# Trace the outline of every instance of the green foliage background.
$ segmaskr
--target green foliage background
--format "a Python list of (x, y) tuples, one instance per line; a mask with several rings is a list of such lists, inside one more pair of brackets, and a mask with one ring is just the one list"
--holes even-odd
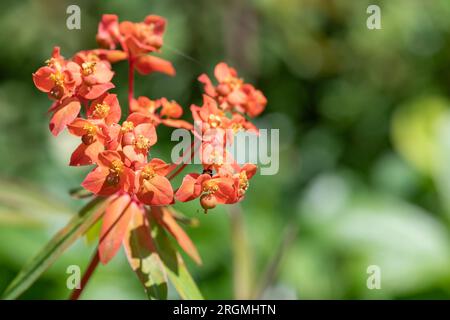
[[(261, 128), (280, 128), (280, 170), (276, 176), (255, 176), (245, 200), (238, 209), (217, 208), (205, 216), (196, 203), (176, 205), (180, 211), (199, 220), (201, 226), (188, 229), (205, 263), (200, 267), (187, 263), (204, 296), (209, 299), (246, 297), (258, 287), (262, 297), (285, 299), (357, 298), (361, 299), (450, 298), (450, 101), (450, 2), (445, 0), (352, 1), (348, 0), (203, 0), (89, 1), (25, 0), (0, 2), (0, 202), (0, 292), (4, 289), (25, 262), (31, 258), (83, 203), (70, 198), (67, 191), (78, 186), (89, 169), (68, 167), (67, 163), (77, 140), (65, 134), (53, 139), (48, 130), (48, 98), (33, 87), (31, 75), (49, 56), (54, 45), (59, 45), (67, 58), (77, 51), (95, 47), (96, 27), (102, 13), (117, 13), (122, 20), (141, 20), (149, 13), (164, 15), (169, 21), (162, 56), (171, 60), (178, 72), (175, 78), (157, 74), (136, 79), (136, 93), (156, 98), (166, 96), (180, 102), (185, 108), (201, 101), (201, 91), (195, 77), (204, 72), (211, 74), (216, 63), (222, 60), (237, 68), (242, 76), (265, 93), (270, 104), (257, 123)], [(83, 296), (88, 299), (146, 299), (122, 252), (111, 264), (98, 270)], [(35, 299), (60, 299), (68, 296), (66, 267), (73, 264), (85, 267), (95, 246), (79, 240), (22, 298)], [(76, 3), (81, 7), (82, 30), (66, 29), (66, 7)], [(154, 155), (169, 160), (171, 146), (169, 130), (161, 129)], [(382, 15), (382, 30), (367, 30), (368, 4), (379, 4)], [(369, 290), (366, 285), (368, 265), (378, 265), (381, 269), (381, 290)], [(114, 82), (123, 106), (126, 98), (126, 64), (119, 64)]]

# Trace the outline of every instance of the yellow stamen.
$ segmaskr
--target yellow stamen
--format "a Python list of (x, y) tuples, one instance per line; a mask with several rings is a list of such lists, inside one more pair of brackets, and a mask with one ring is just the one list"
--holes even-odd
[(149, 180), (156, 176), (156, 173), (153, 167), (151, 166), (146, 166), (143, 170), (141, 174), (142, 179), (147, 180)]
[(94, 108), (93, 115), (94, 117), (99, 118), (104, 118), (108, 115), (110, 110), (110, 106), (108, 104), (104, 103), (102, 104), (96, 104)]
[(239, 175), (239, 193), (240, 195), (244, 195), (247, 190), (249, 186), (249, 182), (245, 171), (242, 171)]
[(64, 83), (64, 75), (61, 73), (57, 71), (58, 72), (53, 73), (50, 75), (50, 79), (55, 83), (55, 86), (58, 86), (63, 87)]
[(134, 125), (133, 123), (129, 121), (124, 121), (126, 122), (123, 122), (121, 130), (124, 133), (129, 132), (133, 130), (134, 129)]
[(211, 180), (209, 180), (205, 182), (203, 186), (203, 192), (207, 193), (208, 194), (212, 194), (216, 192), (219, 188), (216, 182)]
[(93, 74), (95, 70), (96, 62), (94, 61), (87, 61), (89, 62), (84, 62), (82, 65), (82, 72), (84, 76), (87, 76)]
[(146, 150), (150, 147), (150, 143), (149, 139), (142, 135), (138, 135), (135, 140), (134, 143), (135, 147), (141, 150)]
[(212, 114), (210, 114), (208, 118), (208, 122), (212, 128), (216, 128), (221, 126), (222, 122), (221, 118), (219, 116)]

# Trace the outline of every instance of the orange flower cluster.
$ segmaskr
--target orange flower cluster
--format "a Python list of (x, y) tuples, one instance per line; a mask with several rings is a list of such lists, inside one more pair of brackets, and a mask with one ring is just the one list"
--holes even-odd
[[(175, 192), (168, 177), (177, 168), (177, 164), (170, 164), (156, 158), (149, 159), (149, 151), (157, 142), (156, 128), (161, 125), (189, 130), (195, 134), (194, 124), (181, 119), (183, 108), (176, 102), (163, 98), (155, 100), (142, 96), (135, 99), (133, 95), (134, 70), (144, 75), (157, 72), (175, 76), (175, 70), (171, 63), (151, 54), (162, 49), (166, 22), (163, 17), (148, 15), (143, 22), (135, 23), (127, 21), (119, 22), (117, 15), (104, 15), (98, 27), (97, 40), (101, 48), (79, 52), (70, 59), (63, 58), (58, 47), (54, 48), (51, 58), (33, 74), (33, 81), (39, 90), (46, 93), (53, 102), (49, 110), (51, 114), (50, 131), (55, 136), (66, 128), (71, 134), (80, 138), (80, 143), (70, 158), (70, 166), (95, 165), (82, 183), (82, 187), (98, 196), (107, 197), (101, 236), (106, 234), (113, 222), (120, 220), (110, 241), (102, 241), (99, 246), (100, 260), (106, 264), (116, 253), (134, 215), (144, 215), (148, 207), (156, 208), (155, 212), (167, 213), (166, 208), (177, 200), (182, 202), (200, 198), (201, 206), (206, 210), (214, 208), (218, 204), (229, 204), (238, 202), (243, 198), (252, 177), (256, 171), (256, 166), (252, 164), (238, 165), (226, 151), (216, 152), (218, 146), (223, 147), (232, 142), (232, 134), (240, 130), (257, 131), (256, 127), (246, 118), (258, 116), (264, 109), (267, 102), (263, 94), (239, 78), (235, 70), (222, 63), (216, 66), (215, 73), (218, 83), (215, 87), (207, 75), (201, 75), (198, 80), (203, 83), (205, 92), (202, 106), (190, 106), (194, 122), (201, 127), (201, 157), (204, 169), (202, 173), (190, 173), (185, 176), (180, 187)], [(112, 64), (127, 59), (130, 68), (128, 105), (129, 114), (121, 124), (122, 112), (116, 95), (110, 92), (114, 88)]]

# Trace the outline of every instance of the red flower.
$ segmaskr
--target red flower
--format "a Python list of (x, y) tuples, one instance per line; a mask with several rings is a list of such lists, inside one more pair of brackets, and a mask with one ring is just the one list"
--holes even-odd
[(84, 52), (81, 52), (74, 56), (74, 62), (78, 63), (81, 68), (82, 82), (77, 94), (86, 99), (96, 99), (114, 86), (110, 81), (114, 75), (109, 62), (105, 60), (100, 60), (98, 56)]
[(236, 203), (236, 192), (234, 179), (230, 177), (224, 177), (217, 175), (212, 177), (208, 174), (200, 174), (192, 173), (185, 176), (180, 187), (175, 194), (176, 200), (183, 202), (190, 201), (199, 197), (201, 198), (200, 202), (205, 211), (214, 208), (217, 204)]
[(131, 190), (134, 182), (134, 174), (132, 170), (125, 166), (123, 159), (119, 152), (113, 151), (104, 151), (98, 155), (97, 163), (97, 167), (87, 175), (86, 179), (83, 182), (81, 186), (97, 195), (105, 196), (114, 194), (121, 191), (123, 192), (127, 192)]
[(137, 99), (133, 99), (131, 107), (132, 111), (141, 113), (149, 117), (154, 125), (157, 126), (161, 124), (171, 127), (179, 128), (183, 128), (188, 130), (192, 130), (193, 128), (192, 124), (183, 120), (177, 118), (181, 117), (183, 110), (181, 106), (173, 100), (169, 102), (166, 98), (162, 98), (157, 100), (152, 100), (144, 96), (142, 96)]
[(252, 85), (244, 83), (242, 79), (239, 78), (235, 69), (230, 67), (224, 63), (219, 63), (215, 68), (214, 72), (215, 76), (219, 83), (217, 86), (214, 86), (209, 78), (206, 74), (202, 74), (198, 79), (204, 86), (205, 93), (210, 96), (216, 98), (221, 108), (228, 111), (245, 113), (251, 117), (254, 117), (260, 114), (264, 109), (267, 103), (267, 101), (261, 91), (255, 89)]
[(118, 16), (111, 14), (103, 14), (101, 21), (98, 26), (98, 31), (96, 37), (97, 43), (103, 48), (111, 49), (115, 49), (118, 42), (119, 35), (119, 29)]
[(142, 166), (136, 173), (136, 181), (135, 185), (138, 186), (137, 195), (139, 200), (148, 205), (167, 205), (173, 203), (173, 190), (169, 180), (165, 177), (170, 169), (169, 164), (167, 164), (162, 160), (155, 158), (148, 163)]
[(255, 175), (257, 170), (257, 166), (253, 164), (248, 163), (240, 167), (236, 164), (229, 166), (225, 166), (219, 170), (219, 175), (226, 177), (233, 177), (236, 194), (235, 202), (241, 201), (245, 195), (246, 192), (249, 186), (249, 180)]
[(119, 29), (121, 34), (124, 38), (124, 41), (128, 49), (129, 54), (136, 57), (147, 53), (159, 50), (163, 43), (163, 34), (165, 30), (165, 26), (166, 22), (164, 18), (154, 15), (149, 15), (144, 20), (144, 22), (138, 23), (133, 23), (129, 21), (120, 22)]
[(102, 120), (108, 125), (119, 122), (121, 117), (121, 109), (116, 95), (108, 93), (91, 102), (90, 106), (87, 111), (87, 116), (91, 119)]
[(73, 166), (88, 165), (97, 162), (97, 158), (100, 153), (105, 150), (105, 143), (107, 140), (107, 134), (104, 132), (106, 129), (102, 122), (93, 120), (89, 121), (81, 118), (77, 118), (72, 123), (68, 125), (69, 132), (74, 135), (80, 137), (82, 142), (73, 153), (70, 160), (70, 165)]
[(47, 62), (47, 66), (39, 68), (33, 75), (33, 80), (36, 87), (41, 91), (47, 93), (51, 99), (60, 101), (65, 98), (70, 97), (75, 93), (75, 89), (81, 84), (81, 69), (75, 62), (67, 61), (61, 56), (59, 47), (55, 47), (53, 50), (52, 56)]
[(147, 155), (151, 146), (153, 146), (157, 141), (157, 137), (155, 127), (150, 121), (150, 119), (144, 115), (139, 113), (132, 113), (122, 125), (119, 138), (124, 153), (131, 162), (137, 161), (142, 163), (147, 161)]
[(203, 133), (211, 129), (224, 129), (228, 128), (229, 123), (229, 119), (225, 115), (225, 114), (222, 110), (218, 108), (217, 102), (209, 96), (203, 94), (203, 104), (201, 107), (194, 105), (191, 106), (191, 110), (194, 121), (196, 124), (200, 125)]

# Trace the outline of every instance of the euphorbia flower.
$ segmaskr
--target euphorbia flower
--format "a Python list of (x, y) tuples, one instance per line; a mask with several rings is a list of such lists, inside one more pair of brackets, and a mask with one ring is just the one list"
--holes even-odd
[(168, 173), (170, 169), (170, 166), (162, 160), (155, 158), (148, 163), (144, 165), (136, 172), (136, 176), (137, 196), (139, 200), (148, 205), (167, 205), (173, 203), (173, 190), (169, 180), (165, 177)]
[(33, 80), (36, 87), (41, 91), (47, 93), (50, 98), (56, 100), (60, 101), (73, 95), (76, 89), (81, 83), (81, 68), (75, 63), (71, 61), (67, 61), (61, 56), (59, 47), (55, 47), (53, 50), (52, 57), (46, 61), (47, 65), (38, 69), (33, 75)]
[(128, 49), (129, 54), (135, 57), (151, 52), (159, 50), (163, 43), (163, 34), (165, 30), (165, 26), (166, 22), (164, 18), (154, 15), (149, 15), (144, 20), (144, 22), (138, 23), (133, 23), (129, 21), (120, 22), (119, 29), (121, 34), (124, 38), (124, 41)]
[(138, 112), (147, 116), (151, 119), (151, 123), (152, 123), (156, 126), (163, 124), (170, 127), (183, 128), (188, 130), (192, 130), (193, 126), (188, 122), (177, 118), (181, 117), (183, 112), (182, 108), (178, 103), (174, 101), (170, 101), (165, 98), (163, 98), (156, 100), (152, 100), (145, 96), (141, 96), (136, 99), (133, 99), (131, 106), (131, 111)]
[(87, 116), (91, 119), (102, 120), (108, 125), (119, 122), (121, 115), (121, 109), (116, 95), (108, 93), (91, 102), (90, 106), (87, 111)]
[(96, 49), (86, 50), (80, 51), (75, 55), (74, 60), (89, 61), (106, 61), (110, 63), (115, 63), (121, 61), (126, 60), (128, 56), (126, 52), (121, 50)]
[(238, 77), (236, 70), (224, 63), (220, 63), (215, 67), (214, 74), (219, 84), (216, 86), (213, 85), (210, 79), (206, 74), (203, 74), (197, 79), (204, 84), (204, 89), (207, 95), (217, 99), (220, 107), (224, 110), (235, 112), (247, 113), (250, 117), (254, 117), (260, 114), (264, 109), (267, 103), (267, 101), (261, 91), (255, 89), (252, 85), (244, 83), (242, 79)]
[(156, 114), (157, 110), (161, 108), (161, 102), (159, 99), (155, 100), (149, 99), (150, 98), (143, 96), (141, 96), (136, 99), (133, 99), (131, 104), (130, 109), (132, 112), (136, 112), (144, 115), (148, 117), (155, 126), (159, 125), (161, 121), (160, 122), (160, 117)]
[(125, 166), (124, 159), (119, 152), (110, 150), (99, 153), (97, 161), (97, 167), (87, 175), (86, 179), (83, 182), (81, 186), (97, 195), (105, 196), (110, 195), (120, 191), (127, 192), (131, 190), (134, 183), (134, 172), (129, 168)]
[(219, 175), (226, 177), (232, 177), (234, 181), (235, 188), (236, 194), (236, 202), (240, 201), (244, 196), (249, 186), (249, 180), (255, 175), (257, 170), (257, 166), (253, 164), (249, 163), (245, 164), (241, 167), (235, 163), (223, 167), (218, 170)]
[(185, 176), (180, 187), (175, 194), (176, 200), (183, 202), (189, 201), (200, 197), (200, 202), (205, 211), (214, 208), (217, 204), (236, 203), (236, 195), (235, 182), (232, 177), (222, 177), (218, 175), (214, 176), (207, 174), (200, 174), (192, 173)]
[(201, 125), (202, 133), (206, 132), (207, 130), (214, 129), (224, 129), (228, 128), (229, 123), (229, 119), (226, 117), (224, 112), (218, 108), (217, 102), (212, 98), (206, 95), (203, 95), (203, 105), (201, 106), (192, 105), (191, 110), (194, 121), (196, 124)]
[(136, 113), (132, 113), (122, 125), (119, 138), (121, 142), (122, 149), (127, 158), (132, 162), (146, 162), (149, 149), (157, 142), (157, 137), (155, 127), (149, 120), (149, 118), (142, 114)]
[(81, 52), (74, 57), (74, 62), (78, 63), (81, 68), (82, 82), (77, 94), (86, 99), (96, 99), (110, 89), (115, 86), (110, 82), (114, 74), (108, 61), (104, 60), (100, 60), (98, 56)]
[(103, 48), (111, 49), (115, 49), (118, 42), (120, 36), (119, 29), (118, 16), (113, 14), (103, 14), (100, 22), (98, 26), (98, 31), (96, 37), (97, 43)]
[(107, 140), (106, 126), (102, 122), (94, 120), (86, 120), (81, 118), (77, 118), (72, 123), (67, 126), (70, 133), (81, 138), (81, 143), (72, 154), (70, 161), (70, 165), (73, 166), (89, 165), (97, 161), (97, 158), (100, 153), (105, 150), (105, 144)]

